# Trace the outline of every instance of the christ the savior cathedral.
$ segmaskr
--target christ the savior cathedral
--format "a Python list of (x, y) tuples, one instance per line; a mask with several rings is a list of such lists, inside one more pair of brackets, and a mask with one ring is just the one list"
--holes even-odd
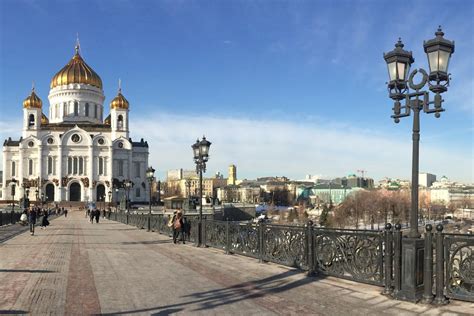
[(149, 186), (145, 173), (148, 166), (148, 144), (143, 140), (136, 142), (129, 138), (129, 103), (122, 94), (119, 86), (118, 95), (110, 102), (110, 114), (104, 119), (104, 102), (105, 98), (101, 78), (82, 58), (79, 51), (79, 45), (76, 45), (74, 57), (51, 79), (49, 95), (49, 114), (43, 114), (43, 103), (33, 89), (30, 94), (23, 102), (23, 122), (22, 137), (18, 140), (6, 139), (3, 146), (3, 177), (2, 196), (4, 200), (18, 200), (28, 193), (28, 198), (33, 201), (42, 196), (46, 201), (96, 201), (115, 202), (124, 197), (126, 186), (129, 200), (136, 202), (146, 202), (149, 198)]

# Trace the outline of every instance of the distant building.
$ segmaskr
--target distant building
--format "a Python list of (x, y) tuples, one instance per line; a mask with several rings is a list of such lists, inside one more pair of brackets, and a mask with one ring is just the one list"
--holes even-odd
[(228, 176), (227, 185), (235, 185), (236, 183), (237, 177), (237, 173), (236, 166), (232, 164), (233, 165), (230, 165), (228, 170), (229, 174)]
[(328, 203), (332, 202), (335, 206), (341, 203), (350, 195), (357, 191), (363, 189), (356, 187), (350, 187), (333, 184), (322, 184), (314, 186), (311, 190), (310, 195), (311, 202), (316, 205), (323, 203)]
[(356, 188), (365, 188), (370, 189), (374, 188), (374, 181), (372, 178), (362, 177), (356, 176), (355, 174), (351, 174), (346, 177), (340, 178), (336, 178), (330, 182), (346, 187)]
[(434, 182), (436, 182), (436, 175), (428, 173), (419, 173), (419, 185), (425, 187), (431, 187)]

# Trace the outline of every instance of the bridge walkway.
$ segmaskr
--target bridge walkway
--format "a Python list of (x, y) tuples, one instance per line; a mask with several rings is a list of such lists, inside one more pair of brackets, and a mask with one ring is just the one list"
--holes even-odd
[(69, 315), (101, 314), (108, 315), (167, 315), (172, 314), (215, 315), (411, 315), (474, 314), (474, 304), (457, 301), (441, 308), (392, 300), (380, 295), (382, 288), (329, 277), (307, 278), (303, 272), (276, 264), (260, 263), (256, 260), (238, 255), (227, 255), (218, 250), (207, 248), (197, 248), (191, 245), (173, 244), (167, 236), (151, 233), (126, 225), (102, 219), (99, 224), (91, 224), (81, 212), (70, 212), (67, 218), (63, 216), (53, 220), (46, 230), (37, 229), (34, 237), (27, 233), (20, 234), (0, 244), (0, 314)]

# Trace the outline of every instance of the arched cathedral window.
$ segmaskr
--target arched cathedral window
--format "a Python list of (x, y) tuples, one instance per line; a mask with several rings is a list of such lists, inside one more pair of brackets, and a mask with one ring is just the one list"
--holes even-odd
[(123, 128), (123, 116), (121, 115), (119, 115), (117, 119), (117, 128), (118, 130), (122, 130)]
[(31, 115), (30, 113), (28, 121), (28, 125), (29, 127), (34, 126), (35, 122), (35, 117), (32, 113)]
[(16, 165), (15, 161), (12, 161), (11, 164), (11, 175), (13, 178), (16, 174), (16, 172), (15, 168), (16, 170)]

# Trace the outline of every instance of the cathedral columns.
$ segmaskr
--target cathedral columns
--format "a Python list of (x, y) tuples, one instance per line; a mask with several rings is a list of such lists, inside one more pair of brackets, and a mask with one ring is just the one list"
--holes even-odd
[(93, 182), (94, 184), (95, 179), (93, 171), (94, 169), (94, 162), (93, 149), (93, 145), (89, 146), (89, 154), (88, 159), (90, 163), (87, 165), (88, 169), (87, 174), (88, 172), (89, 178), (88, 199), (89, 201), (93, 201), (94, 199), (93, 190), (94, 192)]
[(63, 193), (62, 183), (63, 173), (63, 149), (61, 144), (59, 144), (58, 147), (58, 158), (57, 175), (59, 179), (59, 183), (56, 192), (56, 196), (58, 197), (58, 201), (60, 201), (64, 200), (65, 196)]
[(23, 193), (20, 193), (20, 189), (23, 182), (24, 172), (23, 168), (24, 164), (24, 148), (23, 150), (20, 146), (19, 149), (19, 159), (18, 176), (16, 186), (15, 194), (14, 199), (20, 199), (22, 195), (21, 194)]

